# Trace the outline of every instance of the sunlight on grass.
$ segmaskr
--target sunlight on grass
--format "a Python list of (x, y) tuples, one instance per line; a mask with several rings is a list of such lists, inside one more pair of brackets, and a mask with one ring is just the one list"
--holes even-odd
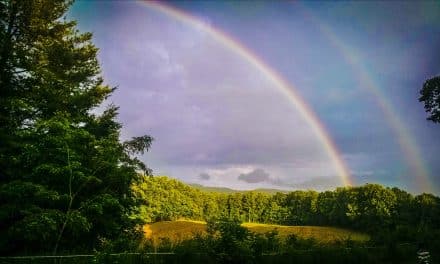
[[(312, 238), (321, 243), (330, 243), (348, 239), (360, 242), (364, 242), (369, 240), (369, 236), (365, 234), (346, 229), (332, 227), (310, 226), (288, 226), (252, 223), (243, 223), (242, 225), (247, 228), (252, 232), (263, 234), (274, 230), (278, 232), (280, 238), (285, 238), (289, 235), (295, 235), (302, 238)], [(172, 243), (176, 243), (193, 238), (196, 234), (203, 235), (207, 234), (206, 231), (206, 222), (201, 221), (187, 220), (170, 221), (166, 221), (145, 225), (143, 229), (146, 238), (152, 241), (155, 246), (162, 241), (167, 240)]]
[(182, 241), (191, 239), (197, 234), (203, 235), (206, 234), (206, 222), (201, 221), (187, 220), (179, 220), (175, 221), (164, 221), (151, 224), (144, 225), (143, 230), (146, 238), (152, 242), (155, 247), (166, 240), (174, 244), (178, 243)]
[(328, 243), (334, 242), (340, 240), (345, 240), (349, 239), (355, 241), (364, 242), (369, 240), (369, 236), (365, 234), (346, 229), (332, 227), (312, 226), (292, 226), (272, 225), (268, 224), (248, 223), (243, 223), (242, 225), (250, 230), (250, 231), (263, 234), (272, 231), (276, 230), (281, 238), (284, 238), (292, 234), (296, 235), (302, 238), (311, 238), (315, 239), (319, 242)]

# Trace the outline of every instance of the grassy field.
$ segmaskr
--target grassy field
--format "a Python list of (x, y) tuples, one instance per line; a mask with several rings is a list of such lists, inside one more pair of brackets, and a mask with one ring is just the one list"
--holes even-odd
[(346, 229), (332, 227), (314, 226), (293, 226), (271, 225), (267, 224), (247, 223), (243, 223), (242, 225), (247, 228), (251, 231), (257, 233), (266, 233), (271, 231), (276, 230), (281, 238), (284, 238), (292, 234), (296, 235), (302, 238), (313, 238), (320, 242), (327, 243), (336, 242), (334, 241), (350, 239), (354, 241), (364, 242), (369, 240), (369, 236), (365, 234)]
[(168, 239), (173, 243), (177, 243), (181, 241), (191, 239), (196, 234), (206, 234), (206, 223), (202, 221), (182, 220), (176, 221), (167, 221), (157, 222), (153, 224), (148, 224), (143, 227), (143, 230), (146, 238), (152, 241), (154, 245), (158, 245), (161, 240)]
[[(345, 229), (331, 227), (309, 226), (287, 226), (251, 223), (243, 223), (243, 226), (256, 233), (265, 233), (276, 230), (281, 238), (284, 238), (291, 234), (297, 235), (298, 237), (305, 238), (313, 238), (322, 243), (330, 243), (342, 240), (350, 239), (356, 241), (363, 242), (369, 240), (369, 236), (365, 234)], [(180, 220), (176, 221), (165, 221), (147, 225), (144, 226), (145, 237), (157, 245), (162, 240), (169, 240), (173, 243), (177, 243), (184, 240), (191, 239), (196, 234), (206, 234), (206, 223), (202, 221)]]

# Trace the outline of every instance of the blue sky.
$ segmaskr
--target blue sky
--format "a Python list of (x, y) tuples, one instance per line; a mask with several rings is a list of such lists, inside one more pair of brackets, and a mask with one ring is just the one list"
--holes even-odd
[[(108, 101), (120, 106), (119, 120), (124, 125), (122, 139), (147, 133), (156, 138), (151, 151), (142, 157), (156, 174), (162, 174), (200, 184), (245, 189), (264, 187), (287, 189), (311, 188), (321, 190), (342, 185), (333, 164), (304, 118), (268, 79), (232, 50), (222, 45), (202, 30), (134, 1), (76, 1), (69, 13), (69, 18), (77, 20), (80, 30), (93, 32), (95, 44), (100, 48), (99, 57), (106, 82), (119, 88)], [(401, 187), (413, 192), (432, 191), (438, 193), (440, 189), (440, 126), (427, 121), (422, 104), (418, 102), (418, 94), (424, 80), (440, 73), (440, 4), (433, 2), (372, 2), (317, 2), (179, 1), (166, 3), (219, 30), (225, 32), (250, 50), (295, 87), (297, 92), (315, 113), (340, 152), (349, 169), (356, 184), (372, 182)], [(387, 102), (418, 149), (428, 175), (431, 190), (421, 188), (418, 183), (425, 180), (412, 170), (395, 130), (379, 104), (380, 100)], [(370, 91), (361, 75), (375, 83), (381, 98)], [(331, 41), (332, 36), (343, 48)], [(351, 56), (356, 63), (350, 62), (346, 56)]]

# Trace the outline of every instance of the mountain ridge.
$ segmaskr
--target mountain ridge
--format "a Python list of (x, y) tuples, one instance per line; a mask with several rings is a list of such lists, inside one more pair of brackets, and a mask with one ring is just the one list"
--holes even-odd
[(288, 193), (290, 191), (286, 190), (284, 190), (265, 188), (259, 188), (251, 190), (238, 190), (230, 188), (225, 187), (205, 186), (200, 184), (192, 183), (185, 183), (188, 185), (192, 187), (201, 191), (230, 194), (237, 193), (256, 192), (268, 194), (284, 193)]

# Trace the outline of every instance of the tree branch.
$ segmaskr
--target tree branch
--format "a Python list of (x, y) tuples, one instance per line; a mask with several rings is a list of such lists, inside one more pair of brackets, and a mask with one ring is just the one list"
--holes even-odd
[(66, 217), (65, 219), (58, 235), (56, 243), (53, 250), (53, 255), (56, 255), (59, 245), (60, 242), (65, 229), (68, 221), (74, 197), (72, 193), (72, 188), (73, 172), (71, 167), (70, 158), (70, 153), (68, 144), (66, 142), (67, 162), (69, 170), (69, 202), (68, 207), (66, 213)]

